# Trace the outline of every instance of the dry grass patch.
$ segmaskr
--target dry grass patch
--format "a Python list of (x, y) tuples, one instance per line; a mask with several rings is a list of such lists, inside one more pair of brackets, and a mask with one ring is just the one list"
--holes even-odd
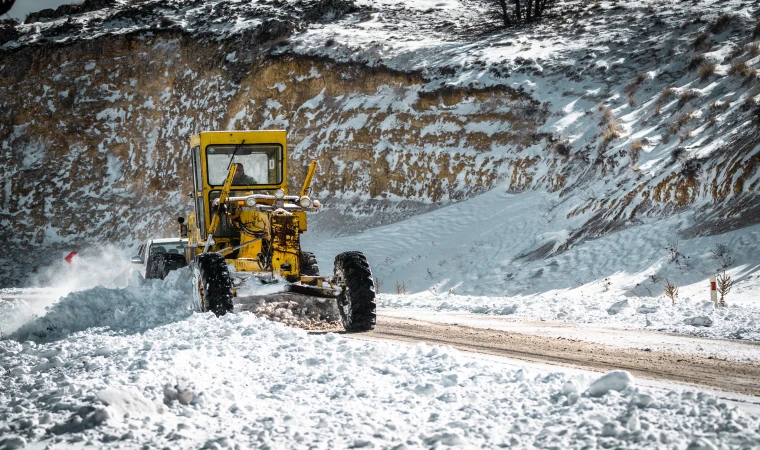
[(745, 77), (749, 75), (751, 69), (748, 64), (744, 61), (737, 61), (732, 63), (728, 72), (733, 75), (737, 75), (741, 77)]
[(710, 46), (707, 42), (709, 35), (708, 33), (701, 31), (697, 33), (692, 44), (693, 48), (698, 51), (704, 51), (708, 50)]
[(704, 55), (702, 54), (695, 54), (691, 56), (687, 65), (687, 69), (690, 71), (696, 70), (698, 68), (704, 63), (706, 59)]
[(759, 55), (760, 55), (760, 44), (756, 43), (752, 43), (747, 46), (747, 51), (751, 57), (755, 57)]
[(632, 142), (629, 153), (632, 166), (639, 159), (641, 150), (642, 150), (644, 145), (647, 143), (647, 139), (640, 139)]
[(715, 74), (716, 64), (712, 63), (704, 63), (699, 68), (699, 74), (700, 80), (704, 81), (708, 79)]
[(673, 87), (668, 87), (663, 90), (660, 95), (658, 101), (659, 102), (661, 103), (666, 101), (670, 98), (676, 95), (676, 91)]
[(683, 106), (690, 101), (697, 98), (701, 97), (701, 93), (697, 90), (693, 89), (687, 89), (682, 92), (679, 98), (678, 105), (679, 108)]
[(718, 16), (714, 22), (709, 25), (709, 31), (715, 34), (719, 33), (729, 26), (733, 18), (730, 14), (724, 13)]

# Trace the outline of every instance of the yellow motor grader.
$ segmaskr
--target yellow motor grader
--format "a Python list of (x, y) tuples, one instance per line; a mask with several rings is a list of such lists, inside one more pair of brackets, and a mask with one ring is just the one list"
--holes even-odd
[(375, 324), (375, 290), (371, 270), (364, 255), (356, 250), (336, 255), (333, 276), (321, 276), (314, 254), (301, 250), (300, 235), (307, 231), (307, 213), (318, 210), (321, 204), (309, 196), (310, 184), (316, 169), (316, 163), (312, 162), (301, 190), (297, 195), (289, 195), (287, 183), (287, 148), (285, 131), (209, 131), (191, 137), (194, 212), (188, 216), (187, 224), (179, 217), (181, 233), (186, 233), (188, 238), (185, 257), (194, 274), (194, 301), (196, 309), (222, 315), (233, 310), (233, 300), (241, 286), (266, 285), (268, 293), (274, 285), (275, 290), (309, 296), (335, 298), (346, 331), (365, 331), (373, 329)]

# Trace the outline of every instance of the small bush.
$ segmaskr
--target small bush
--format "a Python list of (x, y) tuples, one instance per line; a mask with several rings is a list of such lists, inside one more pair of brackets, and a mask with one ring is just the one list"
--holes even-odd
[(607, 108), (606, 108), (603, 113), (602, 117), (600, 120), (600, 125), (604, 125), (609, 123), (610, 121), (614, 120), (614, 114), (611, 109)]
[(698, 158), (693, 157), (687, 159), (682, 163), (681, 168), (679, 172), (681, 176), (692, 179), (696, 178), (701, 170), (702, 166), (702, 160)]
[(698, 98), (702, 95), (699, 91), (692, 89), (687, 89), (682, 92), (679, 98), (678, 104), (679, 108), (683, 106), (690, 101), (694, 99)]
[(632, 82), (627, 85), (625, 91), (629, 94), (629, 98), (633, 93), (635, 93), (639, 86), (646, 80), (647, 76), (645, 73), (639, 73)]
[(725, 29), (730, 24), (733, 19), (733, 17), (727, 13), (723, 13), (717, 17), (715, 21), (709, 26), (709, 31), (715, 34), (719, 33)]
[(739, 76), (744, 77), (748, 76), (751, 70), (748, 64), (744, 61), (737, 61), (732, 63), (728, 72), (730, 74)]
[(700, 80), (704, 81), (708, 79), (715, 74), (716, 64), (712, 63), (704, 63), (699, 68), (699, 74)]
[(721, 296), (719, 301), (718, 306), (722, 307), (726, 306), (725, 300), (725, 296), (729, 293), (734, 283), (731, 277), (725, 273), (725, 270), (723, 270), (722, 274), (717, 277), (717, 289)]
[(671, 164), (675, 163), (681, 159), (686, 152), (686, 150), (685, 149), (681, 147), (677, 147), (671, 151)]
[(628, 103), (630, 107), (636, 107), (637, 105), (637, 103), (633, 94), (634, 93), (629, 93), (628, 96)]
[(691, 138), (692, 137), (692, 133), (690, 129), (686, 129), (679, 137), (680, 142), (683, 142)]
[(755, 25), (754, 29), (753, 30), (752, 37), (755, 38), (760, 37), (760, 21), (758, 21)]
[(661, 93), (659, 98), (659, 102), (663, 102), (668, 100), (668, 99), (676, 94), (676, 92), (674, 88), (670, 87), (664, 89)]
[(702, 51), (709, 49), (709, 45), (707, 43), (708, 37), (709, 39), (709, 34), (705, 32), (701, 31), (696, 35), (692, 45), (695, 50)]
[(563, 139), (553, 144), (552, 147), (553, 151), (559, 155), (565, 157), (569, 157), (572, 147), (568, 139)]
[(704, 55), (702, 54), (696, 54), (691, 56), (687, 65), (687, 69), (690, 71), (696, 70), (699, 67), (704, 63), (706, 59)]
[(396, 282), (396, 286), (395, 287), (397, 295), (406, 295), (407, 293), (407, 288), (404, 281), (403, 280), (400, 284), (397, 280)]
[(747, 51), (751, 57), (755, 57), (759, 55), (760, 55), (760, 44), (756, 43), (752, 43), (747, 46)]
[(658, 103), (657, 103), (654, 110), (653, 115), (655, 117), (659, 116), (661, 112), (661, 105)]
[(713, 127), (717, 124), (717, 116), (715, 115), (711, 115), (708, 120), (710, 126)]
[(670, 283), (668, 279), (665, 279), (664, 289), (664, 293), (666, 297), (670, 298), (674, 307), (676, 299), (678, 296), (678, 288), (677, 286)]
[(639, 159), (641, 150), (642, 150), (645, 143), (646, 143), (646, 139), (641, 139), (632, 142), (630, 150), (630, 155), (631, 163), (633, 163)]

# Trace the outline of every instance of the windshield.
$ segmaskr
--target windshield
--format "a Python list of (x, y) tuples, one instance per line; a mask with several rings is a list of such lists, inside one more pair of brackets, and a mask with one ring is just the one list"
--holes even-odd
[(269, 144), (267, 145), (211, 145), (207, 147), (206, 152), (208, 172), (208, 183), (213, 186), (219, 186), (223, 185), (227, 176), (229, 166), (231, 162), (240, 164), (233, 178), (233, 186), (273, 185), (282, 183), (282, 146)]
[(173, 242), (155, 243), (151, 245), (150, 250), (150, 254), (159, 253), (166, 253), (183, 254), (186, 246), (185, 242), (177, 241), (179, 242)]

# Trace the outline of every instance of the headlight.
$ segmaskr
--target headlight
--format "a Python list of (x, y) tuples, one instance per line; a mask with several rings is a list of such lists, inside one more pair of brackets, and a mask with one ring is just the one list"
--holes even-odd
[(283, 199), (285, 195), (285, 194), (284, 190), (280, 189), (277, 189), (274, 193), (275, 198), (279, 199)]
[(252, 207), (256, 205), (256, 199), (252, 197), (250, 197), (245, 200), (246, 205)]
[(312, 202), (310, 198), (306, 196), (299, 198), (299, 205), (303, 208), (309, 208), (312, 206)]

